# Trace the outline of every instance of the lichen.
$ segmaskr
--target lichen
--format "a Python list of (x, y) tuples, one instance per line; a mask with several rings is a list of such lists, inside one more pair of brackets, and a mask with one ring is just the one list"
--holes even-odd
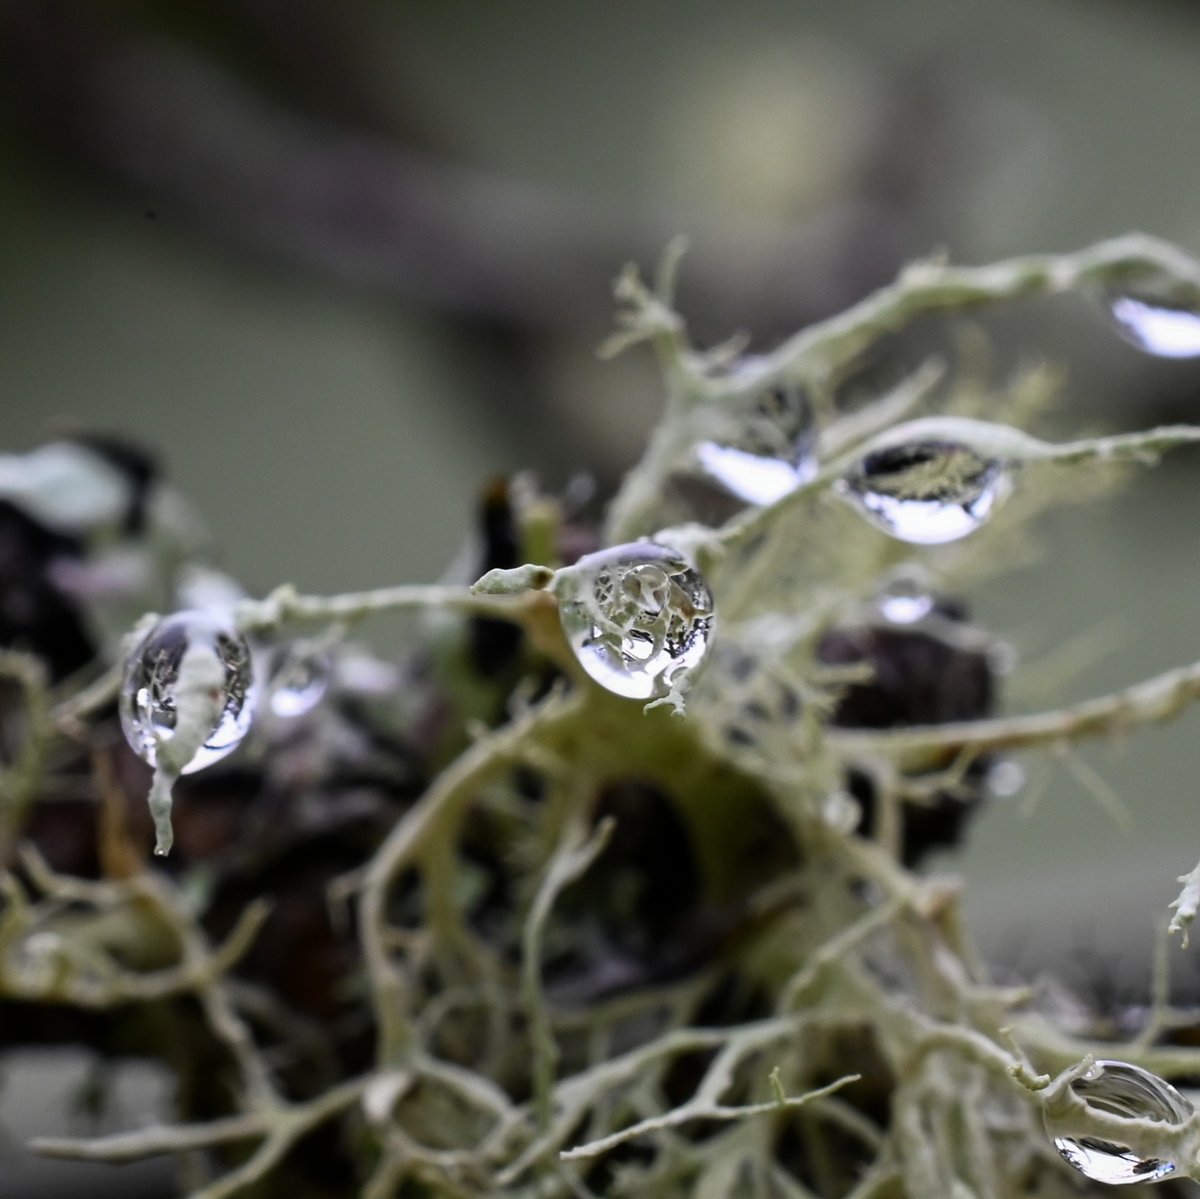
[[(1177, 1163), (1179, 1175), (1200, 1176), (1200, 1120), (1168, 1125), (1096, 1111), (1070, 1088), (1094, 1056), (1123, 1059), (1170, 1079), (1200, 1075), (1200, 1051), (1151, 1034), (1120, 1043), (1098, 1023), (1059, 1029), (1028, 989), (993, 984), (963, 932), (959, 889), (910, 869), (931, 844), (951, 843), (982, 793), (990, 756), (1055, 748), (1172, 719), (1200, 697), (1200, 662), (1063, 709), (1016, 717), (997, 714), (988, 648), (995, 643), (947, 598), (955, 582), (991, 565), (971, 539), (939, 575), (928, 621), (890, 626), (874, 600), (902, 550), (825, 497), (863, 453), (903, 436), (942, 437), (1018, 467), (1029, 502), (1009, 505), (982, 537), (1016, 537), (1039, 503), (1062, 497), (1038, 478), (1069, 470), (1073, 478), (1198, 440), (1200, 429), (1180, 427), (1054, 444), (976, 414), (979, 385), (930, 362), (872, 404), (845, 406), (837, 385), (876, 341), (918, 315), (1108, 284), (1151, 269), (1200, 300), (1200, 269), (1171, 246), (1132, 236), (1069, 255), (1028, 257), (977, 269), (918, 263), (893, 285), (761, 356), (751, 377), (728, 369), (732, 348), (704, 353), (691, 346), (671, 291), (680, 256), (672, 251), (653, 289), (629, 269), (619, 280), (620, 348), (650, 342), (662, 368), (666, 398), (661, 424), (610, 505), (602, 539), (610, 545), (653, 534), (697, 563), (713, 593), (721, 624), (706, 663), (657, 706), (612, 696), (580, 670), (558, 620), (557, 596), (578, 592), (563, 510), (546, 496), (511, 501), (512, 543), (544, 546), (543, 562), (480, 561), (476, 586), (406, 586), (317, 598), (287, 588), (234, 606), (232, 620), (253, 637), (285, 639), (316, 626), (334, 665), (333, 697), (288, 730), (265, 729), (238, 771), (176, 782), (176, 854), (164, 865), (146, 857), (145, 781), (111, 745), (117, 669), (53, 686), (36, 649), (0, 655), (0, 722), (19, 748), (0, 774), (8, 871), (0, 884), (0, 994), (6, 1004), (72, 1009), (98, 1016), (73, 1031), (102, 1051), (155, 1054), (180, 1075), (176, 1120), (104, 1138), (38, 1141), (45, 1154), (112, 1163), (171, 1153), (189, 1161), (192, 1199), (330, 1193), (394, 1196), (886, 1197), (1076, 1195), (1081, 1181), (1053, 1150), (1042, 1120)], [(743, 405), (749, 387), (796, 384), (838, 401), (818, 404), (817, 470), (773, 503), (663, 528), (671, 478), (694, 467), (695, 409)], [(49, 868), (55, 834), (31, 819), (84, 770), (91, 777), (92, 806), (62, 817), (95, 845), (95, 867)], [(375, 682), (383, 665), (342, 639), (352, 624), (397, 611), (416, 621), (402, 678)], [(1027, 379), (996, 391), (988, 408), (1031, 413), (1051, 390)], [(1198, 907), (1191, 874), (1171, 926), (1184, 928)], [(1154, 1034), (1184, 1020), (1160, 995), (1149, 1027)], [(161, 845), (173, 814), (156, 780)]]

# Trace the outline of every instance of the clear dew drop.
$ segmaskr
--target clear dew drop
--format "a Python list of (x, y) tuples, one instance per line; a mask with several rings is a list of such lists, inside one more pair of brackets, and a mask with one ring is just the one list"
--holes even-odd
[(920, 572), (899, 572), (885, 582), (876, 596), (876, 606), (881, 616), (889, 623), (895, 625), (915, 624), (929, 616), (934, 609), (935, 601), (928, 582)]
[(329, 688), (332, 671), (327, 655), (293, 647), (280, 650), (274, 656), (268, 687), (270, 711), (277, 717), (291, 719), (305, 715), (314, 709), (324, 698)]
[[(1071, 1089), (1096, 1110), (1120, 1116), (1178, 1123), (1188, 1120), (1193, 1111), (1191, 1103), (1165, 1080), (1135, 1065), (1115, 1060), (1097, 1060), (1089, 1073), (1074, 1080)], [(1171, 1161), (1140, 1157), (1128, 1146), (1095, 1138), (1063, 1135), (1048, 1117), (1047, 1130), (1061, 1156), (1090, 1180), (1113, 1185), (1156, 1182), (1174, 1173), (1177, 1165)]]
[(1168, 358), (1188, 358), (1200, 356), (1200, 312), (1194, 304), (1164, 302), (1132, 294), (1121, 294), (1108, 297), (1103, 301), (1114, 327), (1125, 340), (1152, 355)]
[(962, 444), (933, 440), (910, 442), (869, 452), (838, 483), (838, 492), (875, 525), (897, 539), (914, 544), (942, 544), (962, 538), (979, 528), (1009, 491), (1009, 477), (1004, 461), (984, 457)]
[(224, 670), (224, 702), (219, 719), (203, 746), (181, 772), (192, 773), (219, 761), (233, 751), (249, 731), (254, 707), (254, 682), (250, 648), (244, 637), (226, 620), (211, 611), (182, 611), (159, 621), (136, 648), (126, 666), (119, 703), (121, 726), (131, 747), (148, 765), (155, 766), (159, 740), (172, 737), (176, 720), (175, 689), (183, 656), (189, 646), (199, 641), (212, 647)]
[(713, 598), (702, 578), (677, 551), (650, 543), (635, 543), (615, 547), (581, 558), (571, 571), (576, 584), (571, 595), (560, 595), (560, 616), (568, 642), (585, 672), (606, 690), (628, 698), (645, 700), (664, 695), (700, 664), (709, 646), (714, 618)]
[(1026, 782), (1026, 771), (1013, 759), (1000, 759), (991, 765), (986, 774), (986, 786), (991, 795), (997, 798), (1006, 799), (1015, 797), (1024, 789)]
[[(696, 446), (695, 455), (702, 472), (740, 500), (757, 505), (769, 504), (788, 494), (817, 474), (816, 428), (811, 405), (803, 390), (790, 384), (776, 384), (754, 392), (741, 408), (728, 411), (728, 426), (717, 436), (703, 440)], [(734, 376), (747, 375), (760, 368), (756, 359), (743, 359), (731, 372)]]

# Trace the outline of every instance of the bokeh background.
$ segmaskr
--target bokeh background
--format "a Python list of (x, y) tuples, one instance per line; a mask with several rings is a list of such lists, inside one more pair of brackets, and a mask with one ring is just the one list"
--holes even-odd
[[(700, 341), (746, 329), (760, 348), (889, 280), (906, 261), (941, 250), (968, 264), (1143, 229), (1200, 250), (1200, 9), (1190, 0), (808, 0), (653, 0), (606, 4), (400, 0), (6, 0), (0, 7), (0, 451), (23, 451), (69, 423), (130, 434), (157, 448), (212, 528), (216, 560), (258, 593), (285, 579), (316, 592), (437, 578), (464, 540), (478, 490), (494, 475), (529, 467), (552, 489), (586, 468), (606, 491), (633, 460), (658, 411), (657, 381), (643, 355), (602, 363), (593, 352), (610, 328), (610, 279), (628, 258), (651, 264), (674, 233), (691, 236), (680, 300)], [(1144, 994), (1151, 946), (1178, 876), (1200, 856), (1198, 713), (1083, 756), (1131, 810), (1130, 828), (1110, 820), (1074, 772), (1052, 758), (1024, 764), (1041, 803), (994, 802), (973, 827), (966, 851), (935, 866), (966, 875), (971, 928), (999, 970), (1027, 976), (1051, 965), (1097, 993)], [(1116, 496), (1048, 516), (1034, 532), (1044, 553), (970, 596), (975, 615), (1011, 640), (1021, 662), (1009, 683), (1011, 708), (1055, 706), (1194, 659), (1200, 651), (1200, 457), (1181, 453)], [(1058, 362), (1068, 370), (1059, 432), (1200, 419), (1200, 362), (1153, 362), (1117, 339), (1086, 303), (1064, 297), (973, 319), (991, 341), (998, 379), (1019, 363)], [(4, 1063), (5, 1194), (46, 1194), (83, 1176), (23, 1159), (14, 1142), (63, 1127), (85, 1069), (78, 1060), (28, 1057)], [(125, 1122), (154, 1107), (162, 1079), (133, 1077)], [(95, 1194), (133, 1194), (131, 1173), (87, 1182)], [(1196, 980), (1195, 955), (1174, 950), (1177, 979)], [(952, 346), (963, 327), (942, 322), (928, 336)]]

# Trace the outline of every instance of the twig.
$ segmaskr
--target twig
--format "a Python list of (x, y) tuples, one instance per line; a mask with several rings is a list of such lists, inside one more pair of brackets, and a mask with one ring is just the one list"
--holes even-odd
[(261, 1179), (308, 1132), (360, 1099), (368, 1080), (360, 1078), (341, 1083), (303, 1105), (267, 1105), (241, 1116), (199, 1125), (148, 1128), (142, 1131), (89, 1140), (42, 1138), (31, 1143), (34, 1151), (49, 1156), (85, 1161), (128, 1162), (166, 1154), (211, 1147), (261, 1137), (261, 1144), (244, 1164), (194, 1193), (189, 1199), (226, 1199)]
[(562, 729), (577, 720), (586, 702), (586, 689), (566, 696), (554, 696), (509, 725), (473, 745), (440, 774), (428, 792), (403, 816), (375, 855), (364, 878), (360, 904), (360, 927), (366, 961), (372, 984), (371, 994), (379, 1035), (378, 1057), (381, 1065), (393, 1065), (409, 1042), (411, 1029), (404, 1001), (402, 980), (387, 949), (386, 897), (393, 881), (418, 852), (439, 823), (453, 821), (457, 808), (470, 802), (482, 784), (512, 762), (520, 760), (526, 743), (554, 729)]
[(1113, 737), (1139, 726), (1167, 722), (1200, 698), (1200, 661), (1153, 677), (1116, 692), (1064, 708), (1026, 716), (875, 731), (829, 730), (826, 736), (826, 747), (846, 758), (886, 754), (894, 758), (904, 769), (921, 769), (933, 757), (969, 749), (979, 752), (1008, 749), (1026, 749), (1095, 737)]
[[(1137, 432), (1057, 444), (1043, 442), (1011, 427), (961, 418), (934, 417), (895, 426), (822, 465), (817, 474), (771, 504), (747, 510), (713, 533), (695, 538), (697, 559), (705, 564), (738, 547), (752, 543), (777, 521), (839, 481), (866, 455), (876, 449), (925, 440), (963, 444), (984, 456), (1027, 467), (1049, 464), (1076, 465), (1095, 462), (1109, 463), (1126, 459), (1144, 461), (1170, 449), (1200, 441), (1200, 428), (1189, 426), (1166, 426)], [(930, 386), (937, 375), (917, 376)]]
[(293, 586), (281, 586), (264, 599), (243, 601), (235, 610), (234, 619), (239, 628), (247, 632), (259, 632), (291, 623), (352, 623), (373, 615), (417, 611), (457, 612), (464, 615), (522, 622), (529, 616), (527, 594), (501, 594), (476, 591), (470, 588), (440, 585), (402, 585), (329, 596), (308, 596), (298, 594)]
[(659, 1131), (697, 1120), (729, 1121), (743, 1119), (802, 1107), (813, 1101), (830, 1095), (862, 1077), (856, 1074), (844, 1076), (826, 1086), (798, 1096), (756, 1104), (729, 1106), (697, 1102), (682, 1105), (660, 1116), (644, 1120), (621, 1131), (560, 1153), (561, 1160), (575, 1160), (596, 1157), (623, 1143), (651, 1132)]
[(277, 1092), (251, 1034), (222, 985), (222, 976), (242, 957), (256, 937), (269, 913), (269, 904), (254, 902), (244, 911), (223, 946), (214, 954), (167, 879), (147, 873), (126, 881), (91, 882), (53, 873), (31, 846), (22, 848), (22, 862), (36, 885), (49, 896), (89, 903), (102, 910), (148, 901), (170, 929), (180, 947), (181, 961), (177, 967), (146, 976), (117, 970), (105, 986), (85, 986), (58, 979), (54, 996), (86, 1008), (101, 1009), (131, 1001), (148, 1001), (190, 991), (196, 995), (215, 1034), (237, 1063), (250, 1103), (273, 1101)]
[(263, 1109), (203, 1124), (176, 1126), (150, 1126), (136, 1132), (121, 1133), (94, 1139), (54, 1138), (35, 1138), (30, 1144), (31, 1150), (44, 1156), (66, 1159), (113, 1163), (126, 1163), (213, 1147), (266, 1136), (271, 1128), (272, 1114)]
[(1144, 273), (1189, 287), (1200, 298), (1200, 269), (1196, 261), (1169, 243), (1141, 234), (1131, 234), (1097, 244), (1074, 253), (1025, 256), (982, 267), (958, 267), (935, 262), (916, 263), (904, 270), (898, 279), (837, 316), (811, 326), (784, 342), (764, 363), (767, 381), (835, 375), (883, 335), (894, 332), (920, 315), (930, 311), (963, 309), (1052, 293), (1109, 286), (1116, 288)]
[(581, 841), (582, 833), (578, 827), (569, 828), (548, 865), (523, 928), (522, 996), (528, 1016), (533, 1057), (532, 1070), (535, 1114), (539, 1128), (544, 1131), (550, 1122), (553, 1084), (559, 1053), (541, 984), (542, 943), (546, 925), (554, 904), (562, 890), (582, 876), (607, 845), (616, 826), (612, 818), (602, 821), (586, 841)]

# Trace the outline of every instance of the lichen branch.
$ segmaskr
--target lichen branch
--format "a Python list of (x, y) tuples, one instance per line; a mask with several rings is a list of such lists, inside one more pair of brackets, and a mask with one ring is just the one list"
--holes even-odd
[(966, 751), (978, 754), (991, 751), (1031, 749), (1096, 737), (1112, 738), (1142, 726), (1163, 723), (1175, 718), (1200, 698), (1200, 662), (1158, 674), (1126, 688), (1067, 707), (1024, 716), (875, 731), (831, 730), (826, 735), (826, 747), (847, 759), (886, 754), (908, 771), (926, 767), (931, 757)]
[(1183, 887), (1179, 895), (1169, 906), (1173, 914), (1168, 926), (1169, 933), (1181, 933), (1181, 946), (1187, 948), (1189, 941), (1189, 929), (1200, 909), (1200, 863), (1191, 872), (1178, 878)]
[(599, 1156), (624, 1143), (645, 1135), (699, 1120), (725, 1121), (746, 1119), (802, 1107), (812, 1102), (829, 1096), (851, 1083), (859, 1081), (861, 1075), (845, 1075), (826, 1086), (798, 1095), (761, 1103), (731, 1106), (697, 1101), (674, 1108), (660, 1116), (646, 1119), (610, 1135), (561, 1152), (562, 1160), (577, 1160)]
[(554, 1074), (558, 1059), (558, 1050), (541, 985), (542, 943), (547, 922), (554, 904), (561, 891), (582, 876), (607, 845), (613, 832), (614, 822), (610, 819), (602, 822), (585, 842), (578, 827), (569, 827), (548, 865), (524, 926), (523, 939), (522, 996), (528, 1013), (533, 1059), (534, 1108), (539, 1128), (544, 1130), (550, 1122)]

